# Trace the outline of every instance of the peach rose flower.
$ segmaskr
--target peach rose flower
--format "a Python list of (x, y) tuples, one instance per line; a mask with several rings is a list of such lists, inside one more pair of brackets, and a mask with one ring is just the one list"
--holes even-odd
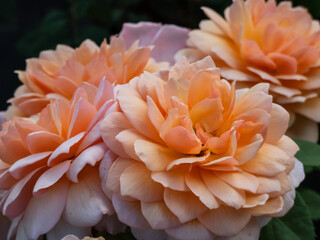
[(200, 29), (191, 31), (187, 43), (191, 48), (179, 52), (177, 56), (187, 56), (190, 61), (210, 55), (221, 70), (221, 74), (224, 78), (241, 82), (237, 87), (245, 87), (252, 86), (260, 82), (270, 83), (270, 92), (273, 96), (275, 102), (285, 107), (291, 115), (291, 124), (295, 124), (289, 130), (290, 136), (317, 142), (318, 136), (317, 124), (320, 120), (320, 99), (318, 95), (320, 88), (319, 78), (320, 74), (320, 31), (319, 22), (312, 19), (307, 10), (301, 7), (292, 7), (292, 3), (287, 1), (282, 2), (277, 5), (275, 0), (235, 0), (231, 6), (224, 11), (224, 18), (209, 8), (203, 8), (204, 12), (211, 19), (200, 21)]
[(302, 164), (293, 157), (299, 148), (289, 137), (284, 135), (288, 125), (289, 113), (279, 105), (272, 103), (272, 96), (268, 94), (269, 85), (263, 82), (249, 89), (235, 90), (235, 85), (221, 79), (219, 71), (209, 57), (191, 64), (185, 58), (180, 61), (166, 73), (162, 72), (162, 79), (147, 72), (131, 80), (128, 86), (120, 89), (117, 96), (119, 110), (109, 113), (100, 125), (104, 142), (110, 148), (100, 165), (100, 174), (105, 183), (107, 195), (112, 201), (119, 220), (130, 226), (137, 239), (224, 239), (258, 239), (260, 229), (272, 216), (282, 216), (292, 207), (296, 188), (304, 177)]
[(36, 240), (41, 234), (47, 234), (47, 239), (52, 240), (60, 239), (68, 234), (72, 234), (82, 237), (89, 235), (92, 226), (96, 225), (102, 218), (104, 214), (114, 214), (114, 208), (103, 192), (99, 175), (99, 163), (108, 149), (102, 140), (99, 128), (103, 117), (113, 108), (114, 100), (114, 88), (108, 81), (102, 80), (98, 88), (88, 83), (82, 83), (69, 102), (63, 99), (52, 100), (41, 112), (38, 116), (31, 118), (16, 117), (11, 121), (4, 124), (0, 136), (0, 190), (7, 190), (0, 207), (3, 214), (13, 220), (10, 229), (8, 239), (16, 233), (17, 239)]
[(26, 71), (17, 71), (19, 78), (23, 84), (16, 90), (14, 98), (10, 100), (12, 105), (7, 112), (7, 119), (11, 119), (15, 116), (30, 116), (39, 112), (50, 102), (50, 99), (70, 99), (78, 87), (83, 82), (87, 82), (95, 86), (99, 86), (100, 80), (104, 77), (111, 83), (120, 84), (127, 83), (129, 80), (145, 71), (153, 72), (169, 65), (165, 62), (157, 63), (151, 58), (151, 47), (138, 47), (138, 41), (133, 43), (126, 49), (124, 39), (113, 37), (108, 45), (105, 39), (99, 48), (92, 40), (85, 40), (76, 50), (64, 45), (58, 45), (56, 50), (49, 50), (41, 52), (38, 58), (32, 58), (27, 60)]

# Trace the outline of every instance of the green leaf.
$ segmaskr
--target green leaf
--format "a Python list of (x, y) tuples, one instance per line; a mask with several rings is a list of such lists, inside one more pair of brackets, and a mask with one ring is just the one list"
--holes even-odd
[(78, 36), (76, 40), (76, 44), (79, 44), (86, 39), (90, 39), (94, 41), (99, 44), (104, 40), (102, 39), (109, 37), (109, 34), (106, 29), (93, 25), (84, 25), (79, 29)]
[(313, 171), (315, 168), (310, 166), (305, 166), (304, 164), (304, 170), (305, 174), (307, 174)]
[(113, 10), (110, 15), (111, 20), (115, 22), (117, 22), (121, 21), (122, 18), (124, 14), (124, 10), (120, 8), (117, 8), (113, 9)]
[(320, 145), (315, 143), (298, 139), (295, 139), (295, 141), (298, 145), (300, 148), (300, 149), (296, 155), (296, 158), (300, 160), (304, 165), (305, 166), (316, 167), (320, 167)]
[(93, 1), (83, 0), (72, 0), (68, 1), (71, 3), (71, 9), (74, 17), (76, 18), (85, 17), (89, 9), (93, 3)]
[(260, 240), (315, 240), (315, 234), (314, 227), (312, 222), (310, 213), (303, 199), (297, 191), (296, 196), (295, 203), (293, 207), (284, 217), (280, 218), (273, 218), (262, 230), (260, 236)]
[(11, 21), (17, 17), (14, 10), (15, 10), (17, 3), (17, 1), (15, 0), (11, 0), (13, 1), (6, 1), (5, 3), (1, 4), (0, 11), (0, 23), (4, 25), (5, 22), (7, 22)]
[(274, 218), (263, 228), (260, 234), (260, 240), (300, 240), (300, 238), (290, 229), (280, 220), (276, 218)]
[(65, 12), (61, 10), (53, 9), (49, 11), (44, 18), (41, 24), (41, 30), (43, 34), (54, 35), (63, 31), (65, 31), (65, 29), (67, 25), (68, 20), (68, 16), (66, 12)]
[(320, 194), (313, 190), (309, 189), (302, 189), (300, 193), (304, 200), (311, 214), (311, 218), (314, 220), (320, 220), (320, 207), (319, 209), (320, 203)]

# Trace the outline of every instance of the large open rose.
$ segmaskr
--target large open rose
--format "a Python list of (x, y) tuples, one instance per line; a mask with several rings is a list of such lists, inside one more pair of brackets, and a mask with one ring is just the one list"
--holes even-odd
[(113, 87), (109, 82), (102, 80), (98, 88), (88, 83), (82, 83), (72, 98), (70, 102), (62, 99), (58, 100), (52, 100), (50, 104), (45, 107), (37, 117), (29, 118), (15, 117), (12, 121), (4, 123), (3, 129), (0, 133), (0, 192), (4, 193), (0, 203), (1, 212), (6, 216), (12, 219), (12, 223), (8, 238), (16, 233), (17, 239), (36, 240), (41, 235), (47, 233), (47, 239), (57, 240), (68, 234), (72, 234), (82, 237), (90, 235), (91, 227), (97, 224), (102, 218), (104, 214), (114, 214), (114, 208), (103, 192), (99, 175), (99, 163), (108, 149), (102, 140), (99, 127), (102, 120), (114, 102)]
[(101, 123), (102, 138), (110, 149), (100, 164), (100, 173), (105, 184), (107, 195), (111, 199), (120, 220), (131, 227), (134, 234), (138, 239), (185, 239), (258, 239), (261, 226), (272, 216), (282, 216), (292, 207), (296, 188), (304, 176), (302, 164), (293, 157), (299, 148), (289, 137), (284, 135), (288, 125), (289, 115), (282, 107), (272, 102), (272, 96), (268, 94), (268, 84), (259, 84), (249, 89), (235, 90), (235, 86), (220, 78), (219, 69), (215, 67), (212, 58), (208, 57), (191, 65), (186, 59), (182, 59), (168, 72), (162, 72), (162, 79), (149, 73), (145, 73), (130, 81), (129, 85), (120, 89), (117, 98), (119, 109), (109, 114)]
[(203, 8), (204, 12), (211, 19), (200, 21), (200, 29), (191, 31), (187, 43), (191, 48), (181, 51), (178, 55), (186, 56), (191, 60), (202, 58), (202, 56), (210, 55), (221, 70), (221, 75), (228, 80), (242, 81), (237, 87), (245, 87), (252, 86), (260, 82), (270, 83), (270, 92), (273, 96), (275, 102), (285, 107), (291, 113), (291, 124), (295, 123), (289, 130), (288, 135), (314, 141), (318, 139), (317, 123), (320, 122), (320, 100), (318, 95), (320, 87), (320, 52), (320, 31), (319, 22), (313, 19), (306, 9), (299, 7), (292, 7), (291, 2), (282, 2), (277, 5), (275, 0), (235, 0), (231, 6), (225, 10), (224, 18), (209, 8)]

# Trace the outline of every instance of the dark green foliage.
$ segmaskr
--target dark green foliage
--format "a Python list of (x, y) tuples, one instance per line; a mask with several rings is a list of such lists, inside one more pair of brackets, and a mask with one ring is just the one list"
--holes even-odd
[(263, 228), (261, 233), (260, 240), (314, 240), (315, 238), (314, 226), (313, 226), (310, 213), (307, 207), (305, 202), (298, 192), (297, 193), (295, 203), (293, 207), (284, 217), (280, 218), (274, 218)]
[(320, 220), (320, 194), (313, 190), (309, 189), (303, 189), (301, 192), (301, 196), (302, 196), (305, 202), (313, 220)]
[(304, 165), (304, 166), (313, 167), (320, 167), (320, 145), (315, 143), (310, 142), (298, 139), (295, 140), (295, 141), (298, 145), (300, 149), (298, 153), (296, 154), (296, 158), (300, 160)]

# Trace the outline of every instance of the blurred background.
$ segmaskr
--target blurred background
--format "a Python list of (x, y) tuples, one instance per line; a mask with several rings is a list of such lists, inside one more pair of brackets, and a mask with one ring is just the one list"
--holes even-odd
[[(54, 49), (57, 44), (66, 44), (76, 48), (84, 40), (89, 38), (100, 44), (104, 38), (108, 39), (112, 35), (119, 33), (124, 22), (152, 21), (179, 25), (190, 28), (197, 28), (200, 20), (206, 18), (200, 9), (201, 6), (207, 6), (214, 9), (221, 14), (226, 7), (231, 4), (232, 0), (117, 0), (56, 0), (52, 1), (36, 0), (0, 0), (0, 92), (0, 111), (6, 109), (7, 105), (6, 101), (13, 96), (13, 92), (21, 84), (13, 70), (25, 70), (25, 59), (38, 56), (40, 51), (48, 49)], [(320, 0), (293, 0), (293, 5), (301, 5), (307, 8), (315, 19), (320, 19)], [(320, 193), (320, 176), (319, 171), (313, 171), (303, 184), (318, 190)], [(320, 225), (318, 220), (316, 223), (318, 236), (320, 236)]]

